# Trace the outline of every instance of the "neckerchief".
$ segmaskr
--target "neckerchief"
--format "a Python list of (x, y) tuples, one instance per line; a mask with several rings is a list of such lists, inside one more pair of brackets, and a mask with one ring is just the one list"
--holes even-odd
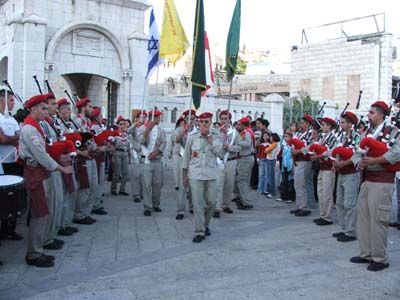
[(45, 140), (45, 136), (43, 131), (38, 121), (37, 121), (30, 116), (32, 115), (28, 115), (25, 120), (24, 123), (24, 125), (30, 125), (32, 126), (40, 133), (44, 140)]

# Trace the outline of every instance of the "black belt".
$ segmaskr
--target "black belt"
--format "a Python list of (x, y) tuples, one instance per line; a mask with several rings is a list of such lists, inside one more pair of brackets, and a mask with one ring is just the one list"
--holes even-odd
[(128, 150), (120, 149), (116, 149), (116, 151), (122, 152), (126, 152)]
[(248, 157), (252, 156), (255, 154), (253, 153), (246, 155), (239, 155), (239, 158)]
[(239, 157), (235, 157), (231, 158), (228, 158), (227, 161), (237, 160), (238, 158)]

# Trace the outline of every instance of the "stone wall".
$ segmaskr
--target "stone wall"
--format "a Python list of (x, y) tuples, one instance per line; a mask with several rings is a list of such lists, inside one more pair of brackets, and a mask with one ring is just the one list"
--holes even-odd
[(345, 39), (339, 39), (316, 44), (310, 44), (299, 47), (297, 51), (292, 53), (291, 76), (290, 88), (291, 96), (295, 96), (302, 92), (307, 94), (314, 100), (324, 100), (329, 96), (333, 97), (333, 101), (340, 107), (344, 106), (347, 101), (351, 103), (350, 108), (355, 108), (357, 102), (359, 89), (363, 91), (361, 110), (366, 110), (369, 105), (378, 99), (390, 100), (391, 91), (392, 59), (393, 48), (392, 43), (392, 34), (385, 34), (378, 38), (372, 38), (349, 41)]

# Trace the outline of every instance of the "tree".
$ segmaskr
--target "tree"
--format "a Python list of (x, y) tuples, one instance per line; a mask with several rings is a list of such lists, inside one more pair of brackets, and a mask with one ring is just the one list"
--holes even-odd
[[(301, 99), (299, 98), (295, 98), (297, 99), (293, 99), (287, 100), (284, 106), (283, 117), (283, 124), (284, 128), (288, 127), (290, 125), (291, 121), (294, 121), (299, 122), (302, 116), (301, 111)], [(316, 101), (312, 100), (309, 96), (306, 96), (303, 100), (303, 114), (309, 114), (314, 116), (318, 111), (320, 107), (318, 101)], [(292, 119), (290, 119), (291, 115), (290, 111), (291, 101), (292, 103)]]

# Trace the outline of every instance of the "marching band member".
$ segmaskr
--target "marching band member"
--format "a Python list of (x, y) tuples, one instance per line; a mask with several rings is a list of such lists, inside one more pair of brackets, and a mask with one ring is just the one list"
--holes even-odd
[(114, 143), (115, 145), (115, 151), (113, 155), (112, 161), (113, 167), (113, 176), (111, 186), (111, 195), (117, 195), (117, 185), (121, 177), (121, 182), (119, 191), (118, 195), (130, 196), (125, 190), (126, 183), (128, 178), (128, 174), (130, 150), (129, 140), (127, 132), (126, 123), (125, 119), (121, 116), (119, 116), (116, 121), (116, 123), (119, 129), (119, 135), (115, 137)]
[[(63, 248), (64, 241), (55, 238), (57, 234), (62, 235), (72, 235), (72, 232), (66, 232), (61, 226), (62, 210), (64, 204), (63, 183), (62, 175), (60, 171), (54, 171), (50, 173), (50, 181), (46, 181), (45, 185), (47, 204), (50, 211), (50, 216), (47, 223), (45, 232), (44, 249), (53, 250), (57, 250)], [(52, 93), (43, 95), (47, 97), (48, 111), (47, 109), (48, 114), (44, 120), (40, 122), (42, 128), (46, 138), (49, 142), (50, 146), (61, 139), (61, 134), (55, 123), (57, 109), (57, 105), (55, 97)], [(60, 165), (65, 161), (71, 160), (70, 159), (69, 155), (62, 155), (57, 161)]]
[(97, 146), (100, 146), (96, 149), (102, 149), (102, 151), (95, 151), (94, 157), (96, 162), (98, 179), (98, 188), (96, 191), (96, 195), (92, 210), (92, 214), (103, 215), (107, 214), (103, 206), (103, 200), (105, 189), (106, 184), (105, 173), (105, 169), (106, 151), (110, 151), (110, 148), (106, 146), (110, 143), (109, 139), (112, 135), (111, 131), (106, 129), (106, 128), (103, 124), (103, 119), (100, 107), (93, 107), (91, 114), (91, 123), (90, 127), (94, 134), (94, 140)]
[(43, 248), (47, 219), (51, 217), (47, 199), (51, 195), (46, 191), (51, 181), (50, 172), (59, 171), (65, 174), (72, 174), (72, 166), (60, 166), (46, 151), (46, 139), (42, 128), (38, 122), (44, 121), (48, 114), (47, 95), (39, 95), (31, 98), (24, 104), (25, 108), (30, 110), (30, 114), (26, 119), (21, 131), (19, 143), (19, 156), (24, 163), (24, 177), (26, 181), (26, 185), (30, 198), (30, 218), (28, 238), (28, 248), (26, 258), (26, 264), (41, 267), (50, 267), (54, 266), (54, 257), (43, 254)]
[(166, 144), (166, 137), (164, 129), (160, 126), (161, 116), (162, 115), (161, 111), (156, 110), (148, 111), (149, 120), (152, 120), (141, 126), (138, 133), (141, 146), (141, 161), (142, 183), (142, 187), (144, 207), (144, 216), (151, 216), (151, 208), (156, 212), (161, 212), (160, 204), (161, 190), (163, 183), (163, 164), (161, 160)]
[(219, 138), (219, 135), (216, 131), (212, 132), (210, 128), (213, 114), (205, 112), (199, 116), (200, 130), (190, 134), (187, 140), (182, 164), (183, 172), (183, 184), (185, 187), (190, 186), (192, 192), (195, 224), (195, 236), (192, 242), (198, 243), (202, 242), (206, 236), (210, 235), (209, 224), (215, 209), (215, 196), (217, 192), (217, 155), (221, 155), (222, 145)]
[(240, 139), (238, 145), (240, 146), (239, 157), (237, 161), (235, 181), (234, 188), (234, 193), (236, 197), (236, 204), (238, 209), (245, 210), (252, 209), (253, 207), (249, 198), (250, 184), (251, 175), (254, 162), (254, 133), (249, 126), (250, 126), (250, 120), (247, 116), (238, 121), (236, 129), (238, 130)]
[(93, 154), (96, 149), (90, 125), (91, 124), (90, 117), (93, 108), (90, 99), (86, 98), (81, 98), (76, 104), (76, 108), (78, 109), (78, 113), (77, 117), (74, 121), (79, 128), (79, 130), (83, 136), (81, 150), (78, 155), (76, 164), (77, 166), (77, 178), (79, 186), (77, 194), (77, 200), (75, 209), (73, 222), (77, 224), (89, 225), (93, 224), (97, 221), (90, 217), (91, 212), (96, 199), (96, 192), (98, 189), (98, 182), (97, 167), (95, 159), (93, 158)]
[(312, 161), (319, 160), (320, 164), (320, 169), (318, 175), (317, 189), (319, 202), (320, 214), (320, 218), (313, 220), (315, 224), (320, 226), (332, 224), (331, 214), (333, 206), (333, 195), (335, 183), (335, 174), (332, 170), (332, 161), (330, 158), (330, 154), (337, 142), (334, 130), (336, 126), (336, 122), (332, 118), (326, 117), (321, 120), (322, 135), (318, 143), (311, 145), (310, 150), (315, 152), (310, 158)]
[(131, 163), (131, 168), (130, 172), (132, 176), (131, 181), (134, 202), (139, 203), (142, 199), (142, 185), (140, 157), (141, 147), (138, 134), (138, 130), (142, 125), (146, 123), (147, 113), (143, 111), (139, 113), (134, 123), (127, 131), (130, 139), (131, 151), (131, 155), (133, 159)]
[[(371, 271), (379, 271), (389, 267), (387, 251), (386, 252), (388, 227), (390, 219), (392, 197), (394, 185), (395, 171), (391, 169), (391, 166), (400, 161), (400, 142), (397, 137), (397, 128), (393, 127), (390, 123), (385, 122), (385, 117), (390, 109), (384, 101), (378, 101), (372, 104), (368, 114), (368, 118), (370, 122), (370, 127), (367, 132), (367, 138), (378, 143), (383, 142), (387, 148), (385, 154), (374, 157), (373, 152), (376, 150), (371, 147), (365, 154), (365, 156), (358, 152), (351, 159), (358, 169), (362, 171), (362, 181), (359, 197), (357, 219), (358, 237), (360, 248), (360, 255), (351, 258), (350, 262), (357, 263), (365, 263), (370, 265), (366, 268)], [(364, 143), (362, 139), (360, 146)]]
[(214, 215), (215, 218), (219, 218), (221, 211), (223, 211), (228, 214), (232, 214), (233, 212), (229, 205), (233, 196), (233, 192), (238, 155), (241, 148), (239, 144), (240, 140), (239, 134), (235, 128), (234, 129), (231, 123), (232, 115), (229, 111), (225, 110), (220, 112), (219, 118), (221, 123), (221, 136), (223, 143), (223, 157), (218, 159), (219, 165), (219, 169), (217, 181), (217, 198), (216, 207)]
[(359, 185), (359, 174), (351, 160), (355, 148), (359, 143), (359, 134), (353, 129), (358, 123), (358, 119), (356, 115), (348, 111), (341, 116), (340, 126), (344, 134), (342, 134), (340, 140), (338, 141), (340, 146), (336, 147), (332, 153), (332, 157), (334, 158), (334, 170), (338, 173), (336, 193), (336, 204), (338, 223), (342, 230), (341, 232), (334, 233), (333, 237), (337, 238), (337, 241), (344, 242), (356, 241), (357, 204)]
[(294, 183), (296, 194), (296, 204), (297, 208), (289, 212), (298, 217), (302, 217), (307, 216), (311, 214), (311, 212), (308, 208), (308, 202), (307, 200), (311, 191), (308, 191), (307, 186), (307, 178), (311, 178), (311, 164), (310, 158), (308, 154), (308, 146), (310, 145), (312, 137), (312, 124), (314, 123), (314, 119), (309, 115), (304, 115), (300, 122), (300, 127), (301, 131), (297, 135), (299, 140), (304, 143), (304, 147), (300, 149), (294, 149), (293, 153), (295, 161), (294, 174)]
[[(72, 226), (73, 215), (75, 207), (76, 202), (78, 185), (76, 181), (75, 174), (62, 174), (63, 184), (63, 194), (64, 198), (61, 216), (61, 223), (59, 232), (61, 235), (65, 235), (69, 236), (79, 231), (78, 228)], [(74, 143), (80, 139), (80, 135), (79, 134), (71, 121), (71, 104), (64, 98), (57, 101), (58, 112), (58, 116), (55, 120), (55, 124), (60, 130), (61, 134), (67, 138), (72, 135)], [(73, 164), (72, 160), (66, 158), (61, 164), (65, 166), (72, 166)], [(78, 135), (78, 138), (75, 136)]]

